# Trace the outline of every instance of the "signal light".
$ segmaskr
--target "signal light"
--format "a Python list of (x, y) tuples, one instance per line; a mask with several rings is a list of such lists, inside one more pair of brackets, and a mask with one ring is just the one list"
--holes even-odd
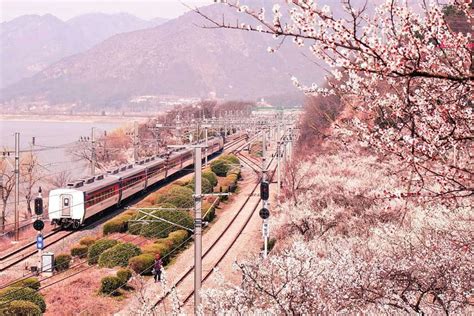
[(42, 215), (43, 213), (43, 201), (41, 197), (36, 197), (34, 201), (34, 210), (36, 215)]
[(34, 229), (38, 231), (41, 231), (44, 227), (44, 222), (41, 220), (35, 220), (35, 222), (33, 224)]
[(260, 195), (262, 200), (268, 200), (269, 198), (269, 183), (267, 181), (263, 181), (260, 186)]

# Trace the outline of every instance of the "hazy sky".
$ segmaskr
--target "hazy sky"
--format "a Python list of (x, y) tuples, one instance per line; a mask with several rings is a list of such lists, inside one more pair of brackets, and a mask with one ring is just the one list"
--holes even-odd
[(129, 13), (144, 19), (149, 19), (157, 17), (172, 18), (176, 17), (188, 10), (183, 3), (193, 6), (199, 6), (213, 3), (213, 0), (139, 0), (135, 1), (109, 0), (0, 0), (0, 18), (1, 22), (10, 20), (18, 16), (28, 14), (43, 14), (50, 13), (64, 20), (81, 14), (94, 12), (109, 13), (115, 13), (124, 12)]

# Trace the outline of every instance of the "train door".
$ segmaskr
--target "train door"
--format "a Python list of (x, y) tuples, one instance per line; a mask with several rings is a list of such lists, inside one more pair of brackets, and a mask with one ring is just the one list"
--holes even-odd
[(72, 199), (72, 195), (66, 194), (68, 195), (61, 195), (61, 217), (71, 217)]

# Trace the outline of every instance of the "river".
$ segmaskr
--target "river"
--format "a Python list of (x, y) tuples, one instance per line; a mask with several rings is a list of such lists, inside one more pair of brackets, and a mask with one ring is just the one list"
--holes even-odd
[[(82, 137), (91, 135), (91, 131), (94, 126), (96, 135), (104, 134), (104, 131), (109, 132), (125, 123), (123, 122), (108, 122), (78, 121), (74, 122), (64, 121), (21, 120), (9, 119), (0, 119), (0, 155), (4, 154), (5, 149), (14, 150), (15, 139), (14, 135), (16, 132), (20, 133), (20, 148), (22, 151), (33, 150), (38, 156), (42, 169), (42, 173), (49, 174), (57, 174), (64, 170), (68, 170), (70, 174), (75, 177), (79, 177), (86, 172), (87, 168), (86, 163), (77, 161), (79, 159), (71, 154), (71, 145)], [(10, 153), (10, 160), (13, 164), (14, 158), (14, 153)], [(35, 139), (33, 145), (33, 136)]]

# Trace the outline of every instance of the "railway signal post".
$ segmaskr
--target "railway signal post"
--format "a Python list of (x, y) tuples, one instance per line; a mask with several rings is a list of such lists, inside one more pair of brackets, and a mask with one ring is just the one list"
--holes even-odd
[(18, 206), (19, 202), (19, 190), (20, 180), (19, 182), (20, 171), (19, 167), (20, 163), (20, 159), (19, 155), (20, 149), (20, 135), (17, 131), (15, 134), (15, 166), (14, 170), (15, 176), (15, 187), (14, 204), (15, 224), (14, 222), (15, 232), (15, 241), (19, 241), (19, 210)]
[(268, 212), (269, 205), (268, 201), (269, 197), (269, 184), (267, 180), (266, 152), (266, 132), (267, 131), (263, 130), (262, 135), (262, 175), (261, 180), (260, 193), (262, 201), (262, 208), (261, 212), (262, 212), (261, 216), (263, 220), (262, 233), (264, 241), (264, 250), (263, 255), (265, 259), (267, 257), (268, 249), (269, 225), (268, 219), (269, 215), (269, 210)]
[(41, 193), (42, 191), (40, 186), (38, 192), (38, 197), (35, 198), (34, 203), (34, 211), (37, 218), (33, 224), (34, 229), (38, 231), (36, 238), (36, 247), (37, 245), (39, 259), (38, 260), (39, 265), (38, 266), (38, 272), (41, 272), (42, 262), (42, 251), (44, 247), (44, 240), (43, 236), (42, 231), (44, 227), (44, 222), (42, 221), (43, 207), (43, 202)]

